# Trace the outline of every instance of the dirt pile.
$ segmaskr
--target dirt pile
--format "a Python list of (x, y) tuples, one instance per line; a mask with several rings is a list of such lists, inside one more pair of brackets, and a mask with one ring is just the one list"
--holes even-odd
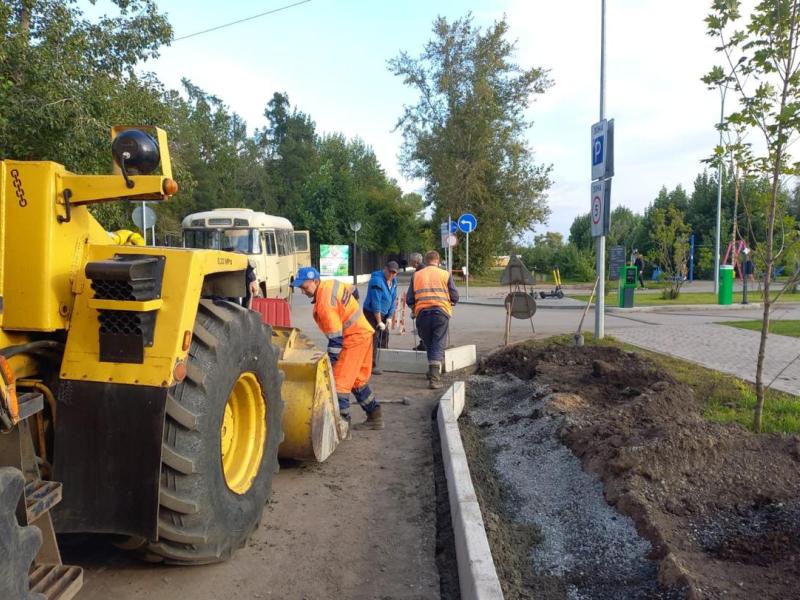
[(562, 416), (557, 434), (582, 462), (584, 469), (600, 478), (607, 501), (623, 514), (633, 519), (640, 534), (651, 543), (650, 558), (659, 561), (659, 580), (664, 586), (687, 585), (690, 598), (791, 598), (800, 596), (800, 467), (800, 438), (770, 434), (755, 435), (739, 426), (709, 423), (702, 418), (703, 400), (647, 358), (611, 347), (588, 346), (576, 348), (553, 345), (541, 348), (519, 346), (492, 355), (481, 368), (483, 374), (511, 373), (521, 379), (531, 379), (558, 394), (540, 407), (541, 414)]

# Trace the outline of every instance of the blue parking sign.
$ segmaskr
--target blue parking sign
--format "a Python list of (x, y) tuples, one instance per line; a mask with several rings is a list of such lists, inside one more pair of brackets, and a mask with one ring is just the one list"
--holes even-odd
[(607, 179), (614, 175), (614, 119), (609, 120), (603, 119), (591, 127), (591, 180)]
[(592, 156), (592, 167), (602, 164), (604, 156), (604, 135), (601, 135), (593, 139)]

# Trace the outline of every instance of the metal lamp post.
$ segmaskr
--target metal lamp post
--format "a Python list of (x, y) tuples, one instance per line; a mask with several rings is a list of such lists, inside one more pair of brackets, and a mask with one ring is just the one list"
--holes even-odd
[(357, 284), (358, 269), (357, 240), (357, 234), (360, 229), (362, 225), (359, 221), (355, 221), (350, 223), (350, 229), (354, 232), (353, 259), (353, 267), (354, 271), (353, 278), (353, 285), (356, 286)]
[[(715, 237), (714, 272), (714, 292), (716, 295), (719, 291), (720, 242), (721, 232), (721, 209), (722, 187), (722, 175), (723, 163), (721, 155), (718, 164), (718, 180), (717, 201), (716, 214)], [(721, 105), (719, 127), (719, 146), (721, 149), (723, 142), (723, 138), (722, 129), (724, 125), (724, 106), (727, 86), (721, 83), (719, 87), (721, 99)]]
[[(721, 155), (718, 164), (718, 181), (715, 240), (714, 285), (714, 293), (717, 294), (719, 290), (720, 243), (721, 231), (721, 209), (722, 187), (722, 175), (723, 163)], [(733, 66), (728, 74), (718, 85), (721, 100), (719, 130), (719, 147), (722, 148), (723, 140), (724, 114), (724, 109), (726, 94), (728, 88), (727, 83), (738, 66), (747, 59), (742, 56), (737, 63)]]
[(742, 304), (749, 304), (748, 299), (748, 281), (750, 274), (750, 268), (749, 257), (750, 249), (746, 247), (742, 250), (745, 256), (743, 263), (743, 267), (740, 271), (743, 281), (743, 285)]

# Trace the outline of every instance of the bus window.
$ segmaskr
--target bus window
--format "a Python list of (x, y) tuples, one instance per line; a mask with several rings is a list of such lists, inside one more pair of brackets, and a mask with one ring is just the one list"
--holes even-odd
[(304, 231), (295, 231), (293, 237), (294, 237), (295, 249), (296, 252), (305, 252), (309, 251), (308, 242), (308, 232)]
[(221, 248), (226, 251), (248, 253), (253, 253), (251, 247), (252, 237), (249, 233), (253, 230), (243, 230), (228, 230), (219, 232), (221, 239)]
[(277, 249), (275, 235), (274, 231), (266, 231), (265, 234), (265, 238), (266, 254), (273, 256), (277, 254)]
[(285, 256), (289, 254), (287, 244), (286, 234), (285, 230), (276, 230), (277, 243), (279, 256)]
[(258, 230), (251, 230), (251, 254), (261, 254), (262, 251), (261, 246), (261, 238)]
[(220, 249), (219, 242), (219, 238), (216, 231), (202, 230), (186, 230), (184, 233), (185, 247), (189, 248), (208, 249)]
[(261, 246), (259, 232), (253, 229), (231, 230), (184, 230), (184, 246), (188, 248), (212, 249), (251, 254), (261, 254)]

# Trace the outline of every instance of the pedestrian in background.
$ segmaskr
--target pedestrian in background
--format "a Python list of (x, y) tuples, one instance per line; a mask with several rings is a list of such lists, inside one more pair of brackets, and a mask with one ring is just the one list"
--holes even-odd
[[(422, 254), (418, 252), (413, 252), (409, 258), (409, 263), (415, 272), (423, 267), (423, 258)], [(417, 351), (425, 351), (426, 349), (424, 342), (421, 338), (418, 343), (413, 349)], [(415, 336), (417, 333), (415, 317), (413, 309), (411, 314), (412, 326)]]
[(635, 251), (635, 258), (634, 265), (636, 268), (638, 275), (638, 279), (642, 290), (645, 288), (643, 277), (644, 265), (644, 261), (642, 255), (637, 251)]
[(441, 374), (452, 307), (459, 301), (459, 295), (451, 275), (439, 267), (440, 257), (437, 251), (428, 251), (425, 256), (425, 265), (414, 273), (406, 295), (407, 305), (413, 310), (418, 330), (426, 348), (429, 369), (427, 375), (430, 389), (438, 389), (442, 387)]
[(397, 292), (397, 286), (396, 275), (399, 269), (398, 263), (394, 261), (389, 261), (382, 270), (374, 271), (370, 277), (367, 294), (363, 306), (364, 314), (367, 320), (375, 330), (373, 343), (372, 364), (372, 374), (381, 374), (382, 372), (377, 363), (378, 348), (388, 348), (389, 332), (396, 306)]

